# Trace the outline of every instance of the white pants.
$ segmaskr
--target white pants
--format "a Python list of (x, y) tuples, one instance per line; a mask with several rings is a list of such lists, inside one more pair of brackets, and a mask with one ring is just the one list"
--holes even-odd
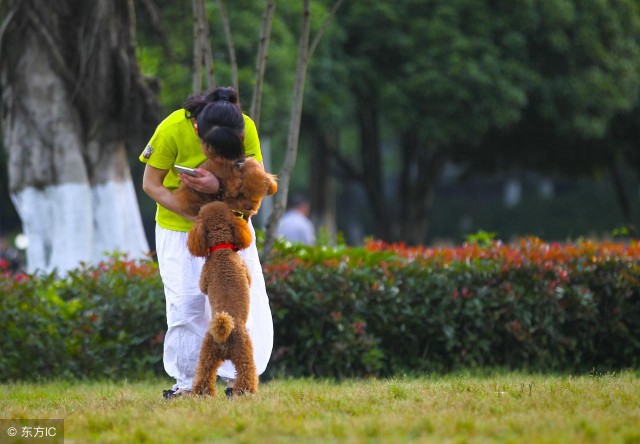
[[(167, 230), (156, 225), (156, 247), (160, 271), (165, 293), (168, 329), (165, 336), (163, 361), (165, 370), (176, 382), (173, 389), (191, 389), (202, 341), (211, 319), (211, 310), (205, 295), (199, 290), (199, 280), (204, 258), (192, 256), (186, 246), (187, 233), (183, 232)], [(263, 275), (255, 241), (255, 231), (249, 221), (253, 240), (251, 246), (239, 252), (248, 267), (251, 276), (250, 305), (247, 328), (253, 344), (255, 362), (258, 374), (262, 374), (266, 368), (273, 346), (273, 323)], [(236, 374), (235, 368), (230, 361), (225, 361), (218, 371), (218, 376), (225, 378), (234, 379)]]

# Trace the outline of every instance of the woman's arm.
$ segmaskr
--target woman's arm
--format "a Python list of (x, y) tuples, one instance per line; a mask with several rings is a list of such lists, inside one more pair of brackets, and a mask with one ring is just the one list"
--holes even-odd
[(190, 220), (195, 221), (195, 217), (186, 214), (180, 210), (174, 197), (170, 190), (163, 185), (163, 181), (168, 171), (153, 167), (147, 164), (144, 171), (143, 178), (142, 187), (146, 194), (163, 207)]
[[(179, 207), (171, 191), (164, 186), (163, 182), (168, 170), (164, 170), (153, 167), (147, 164), (144, 171), (142, 187), (146, 194), (159, 204), (165, 208), (190, 220), (195, 221), (196, 217), (184, 213)], [(184, 174), (180, 174), (181, 181), (191, 188), (204, 193), (211, 194), (216, 194), (219, 189), (219, 180), (210, 172), (201, 168), (196, 168), (199, 176), (195, 177)]]

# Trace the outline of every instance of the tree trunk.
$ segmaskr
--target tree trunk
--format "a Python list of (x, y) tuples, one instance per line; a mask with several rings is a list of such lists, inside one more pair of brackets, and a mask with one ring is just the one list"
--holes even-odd
[(194, 47), (193, 62), (192, 87), (192, 92), (195, 93), (201, 90), (202, 80), (202, 69), (204, 58), (204, 27), (202, 15), (202, 9), (204, 9), (204, 0), (192, 0), (193, 16)]
[(290, 175), (295, 165), (297, 154), (304, 91), (308, 62), (308, 56), (310, 33), (310, 0), (304, 0), (302, 19), (302, 28), (298, 44), (298, 55), (294, 88), (292, 98), (292, 104), (286, 151), (284, 164), (278, 175), (278, 192), (275, 196), (273, 209), (267, 220), (266, 228), (265, 241), (263, 246), (262, 257), (264, 263), (270, 254), (276, 239), (276, 234), (280, 220), (286, 208)]
[(621, 211), (625, 226), (630, 227), (634, 227), (633, 220), (631, 202), (624, 183), (624, 178), (618, 160), (617, 153), (613, 153), (607, 160), (607, 166), (609, 170), (611, 179)]
[(337, 234), (336, 219), (336, 200), (334, 183), (331, 172), (332, 168), (331, 164), (332, 157), (331, 153), (337, 151), (338, 137), (338, 131), (319, 125), (314, 116), (308, 116), (307, 123), (310, 135), (310, 183), (310, 202), (311, 212), (310, 217), (316, 229), (323, 228), (334, 242)]
[(421, 144), (415, 128), (407, 131), (400, 136), (403, 166), (400, 177), (400, 200), (403, 207), (399, 210), (402, 217), (396, 218), (399, 225), (396, 230), (396, 240), (401, 239), (412, 245), (419, 245), (424, 243), (428, 230), (435, 192), (443, 171), (447, 157), (445, 150), (441, 149), (432, 150)]
[(379, 120), (377, 105), (374, 98), (368, 95), (366, 97), (359, 93), (356, 98), (357, 105), (356, 110), (360, 141), (360, 156), (362, 168), (362, 180), (369, 204), (375, 220), (375, 231), (376, 237), (387, 241), (391, 240), (390, 216), (384, 191), (387, 187), (383, 182)]
[(126, 156), (125, 141), (140, 114), (153, 100), (141, 79), (133, 47), (134, 10), (132, 0), (59, 0), (54, 8), (45, 8), (36, 0), (22, 0), (9, 2), (9, 9), (15, 12), (1, 43), (3, 62), (0, 71), (0, 85), (2, 89), (2, 123), (3, 141), (8, 157), (9, 185), (11, 195), (29, 242), (27, 250), (27, 267), (30, 272), (57, 270), (62, 273), (77, 267), (80, 262), (94, 263), (102, 259), (105, 252), (122, 252), (133, 258), (143, 258), (149, 251)]

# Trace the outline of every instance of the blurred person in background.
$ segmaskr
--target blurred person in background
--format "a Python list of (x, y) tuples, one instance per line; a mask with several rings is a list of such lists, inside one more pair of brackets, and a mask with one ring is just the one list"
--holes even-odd
[(290, 196), (287, 206), (287, 210), (280, 221), (278, 231), (278, 236), (293, 243), (300, 243), (306, 245), (314, 245), (316, 241), (315, 234), (315, 228), (309, 218), (310, 206), (309, 201), (302, 195), (297, 193)]

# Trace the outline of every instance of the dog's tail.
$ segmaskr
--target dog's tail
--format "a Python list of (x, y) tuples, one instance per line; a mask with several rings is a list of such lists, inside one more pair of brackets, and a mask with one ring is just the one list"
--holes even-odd
[(210, 331), (214, 339), (218, 343), (222, 343), (226, 341), (234, 328), (235, 324), (233, 319), (226, 311), (222, 311), (215, 314), (212, 320)]

